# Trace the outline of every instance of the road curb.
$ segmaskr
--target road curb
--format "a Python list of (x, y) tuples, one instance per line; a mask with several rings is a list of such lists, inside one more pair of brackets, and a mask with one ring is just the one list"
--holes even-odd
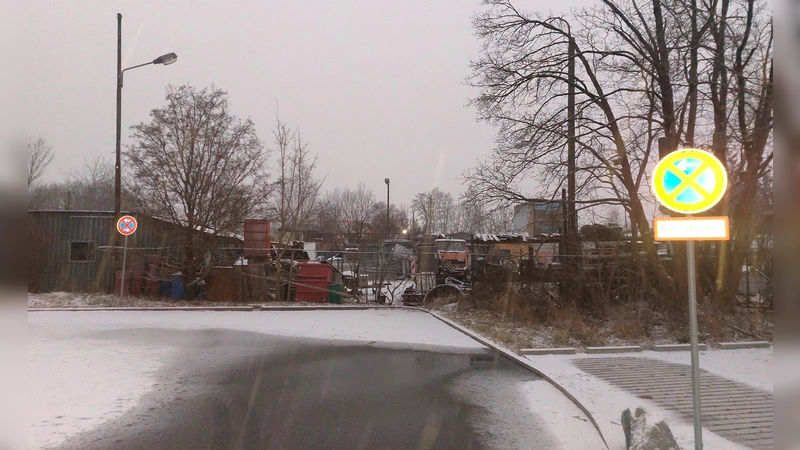
[[(652, 350), (658, 352), (684, 351), (688, 351), (691, 350), (691, 344), (658, 344), (652, 346)], [(698, 344), (698, 350), (704, 351), (708, 349), (707, 344), (700, 343), (702, 344)]]
[(414, 309), (426, 312), (439, 320), (503, 355), (507, 358), (544, 379), (556, 388), (578, 407), (588, 417), (600, 436), (607, 449), (609, 449), (608, 444), (598, 424), (593, 416), (585, 406), (565, 388), (558, 383), (546, 374), (533, 366), (528, 361), (506, 348), (481, 335), (480, 335), (457, 323), (434, 312), (420, 308), (412, 308)]
[(519, 355), (524, 356), (547, 355), (572, 355), (577, 353), (577, 349), (570, 347), (565, 348), (537, 348), (519, 349)]
[(608, 346), (606, 347), (588, 347), (585, 349), (585, 353), (590, 354), (608, 354), (627, 353), (640, 352), (644, 349), (640, 346)]
[(746, 349), (767, 348), (771, 347), (773, 343), (766, 341), (740, 341), (738, 342), (719, 342), (712, 344), (715, 348), (724, 350), (731, 349)]

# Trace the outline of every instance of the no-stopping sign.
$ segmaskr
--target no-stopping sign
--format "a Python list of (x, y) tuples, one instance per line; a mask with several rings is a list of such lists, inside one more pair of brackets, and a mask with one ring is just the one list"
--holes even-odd
[(136, 231), (137, 227), (137, 223), (135, 218), (131, 216), (127, 215), (121, 217), (117, 222), (117, 230), (121, 235), (126, 236), (132, 235)]

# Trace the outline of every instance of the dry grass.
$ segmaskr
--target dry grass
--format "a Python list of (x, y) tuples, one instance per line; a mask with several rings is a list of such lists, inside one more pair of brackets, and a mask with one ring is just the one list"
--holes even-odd
[[(505, 290), (498, 295), (483, 297), (487, 292), (477, 292), (449, 305), (439, 303), (426, 306), (511, 349), (569, 347), (583, 348), (594, 346), (641, 345), (684, 343), (689, 342), (688, 327), (688, 318), (672, 316), (668, 317), (644, 301), (606, 306), (602, 314), (581, 312), (574, 307), (559, 306), (547, 293), (537, 292), (522, 293)], [(699, 306), (699, 337), (701, 342), (763, 339), (772, 340), (772, 312), (739, 309), (735, 314), (723, 312), (706, 301)], [(747, 332), (751, 335), (735, 330), (731, 325)]]

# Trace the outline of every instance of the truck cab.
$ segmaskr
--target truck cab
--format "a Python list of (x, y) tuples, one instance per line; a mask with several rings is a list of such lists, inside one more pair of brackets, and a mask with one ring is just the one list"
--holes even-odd
[(438, 276), (442, 278), (453, 277), (466, 282), (469, 275), (470, 265), (470, 257), (467, 251), (466, 241), (462, 239), (439, 238), (435, 240), (434, 244), (436, 248), (439, 264)]

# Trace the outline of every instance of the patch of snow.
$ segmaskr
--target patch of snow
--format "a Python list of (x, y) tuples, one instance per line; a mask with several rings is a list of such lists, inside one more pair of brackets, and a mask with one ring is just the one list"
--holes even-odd
[(221, 312), (215, 311), (102, 311), (68, 312), (44, 311), (29, 314), (29, 323), (47, 325), (67, 321), (74, 327), (87, 326), (102, 329), (125, 327), (137, 328), (154, 327), (177, 329), (193, 329), (220, 328), (285, 336), (354, 341), (401, 343), (412, 345), (427, 345), (460, 347), (473, 349), (485, 347), (465, 335), (447, 326), (428, 314), (418, 311), (378, 308), (369, 310), (347, 311), (342, 310), (326, 311), (272, 311), (260, 312), (238, 311)]
[[(773, 348), (759, 348), (757, 349), (740, 349), (722, 350), (712, 349), (699, 352), (699, 358), (700, 368), (707, 371), (735, 381), (741, 382), (755, 388), (773, 392)], [(656, 352), (646, 351), (640, 354), (646, 357), (679, 364), (691, 365), (691, 355), (689, 351)]]
[(142, 395), (152, 389), (156, 371), (162, 366), (161, 357), (167, 354), (168, 350), (162, 348), (122, 347), (109, 347), (107, 341), (80, 339), (61, 339), (37, 328), (30, 330), (28, 346), (29, 394), (28, 401), (30, 417), (28, 439), (28, 448), (45, 448), (57, 446), (70, 436), (92, 429), (95, 425), (120, 416), (135, 405)]
[(539, 380), (526, 383), (522, 388), (522, 391), (530, 405), (532, 410), (536, 411), (538, 416), (542, 418), (547, 425), (548, 430), (557, 437), (564, 449), (604, 449), (605, 445), (594, 426), (582, 411), (560, 391), (547, 381)]
[[(630, 357), (630, 354), (616, 355), (612, 354), (594, 355), (580, 354), (576, 355), (541, 355), (525, 357), (537, 368), (560, 384), (590, 411), (597, 422), (611, 450), (625, 450), (625, 439), (620, 417), (623, 411), (630, 408), (633, 412), (637, 406), (646, 409), (654, 421), (665, 420), (681, 448), (694, 448), (694, 435), (693, 424), (650, 401), (639, 398), (598, 378), (584, 372), (570, 362), (578, 358), (597, 358)], [(704, 450), (742, 450), (747, 449), (705, 429), (703, 433)]]

